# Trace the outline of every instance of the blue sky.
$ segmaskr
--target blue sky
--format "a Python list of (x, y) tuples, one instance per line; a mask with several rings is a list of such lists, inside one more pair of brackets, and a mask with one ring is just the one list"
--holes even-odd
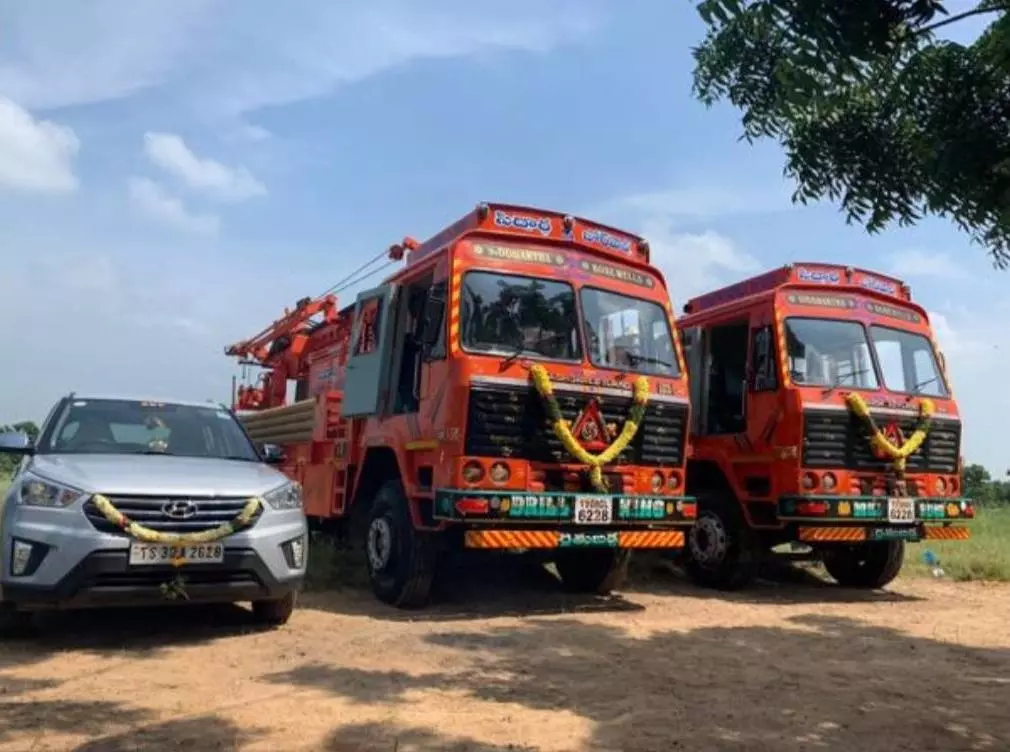
[(0, 1), (0, 220), (4, 229), (0, 279), (1, 349), (6, 353), (0, 421), (40, 417), (64, 391), (119, 390), (226, 400), (233, 370), (222, 347), (259, 329), (297, 299), (323, 290), (403, 235), (425, 238), (484, 200), (515, 201), (591, 216), (647, 235), (679, 305), (689, 295), (791, 260), (843, 261), (902, 276), (933, 315), (967, 424), (964, 454), (1001, 474), (1008, 465), (999, 440), (1010, 421), (1010, 395), (1000, 387), (1010, 362), (1005, 275), (948, 223), (938, 220), (872, 237), (845, 223), (835, 206), (794, 207), (776, 145), (739, 143), (738, 114), (726, 106), (708, 110), (690, 97), (691, 49), (703, 35), (691, 2), (517, 1), (496, 12), (460, 0), (341, 3), (198, 0)]

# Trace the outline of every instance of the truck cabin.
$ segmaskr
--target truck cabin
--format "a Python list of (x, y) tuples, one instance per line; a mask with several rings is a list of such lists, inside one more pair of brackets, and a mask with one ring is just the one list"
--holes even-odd
[[(379, 350), (388, 348), (391, 375), (370, 371), (370, 385), (345, 386), (345, 414), (369, 414), (382, 391), (388, 388), (390, 414), (417, 412), (423, 395), (435, 398), (438, 383), (469, 388), (459, 403), (447, 406), (437, 429), (463, 436), (461, 467), (484, 466), (492, 457), (509, 462), (576, 463), (544, 428), (542, 410), (530, 388), (529, 365), (540, 362), (548, 369), (567, 420), (574, 422), (594, 395), (599, 402), (603, 432), (615, 437), (628, 414), (634, 377), (644, 375), (652, 382), (652, 400), (670, 415), (651, 418), (656, 441), (639, 438), (618, 464), (677, 468), (676, 478), (628, 477), (621, 487), (680, 488), (687, 417), (687, 395), (682, 358), (663, 276), (649, 262), (649, 245), (640, 237), (579, 218), (528, 207), (480, 204), (472, 213), (424, 243), (409, 242), (392, 250), (406, 257), (406, 264), (388, 284), (359, 294), (350, 363), (361, 359), (359, 326), (372, 326), (384, 316), (395, 322), (387, 343), (382, 332), (373, 344)], [(514, 479), (531, 478), (531, 483), (516, 487), (559, 491), (572, 484), (547, 478), (543, 472), (514, 468)], [(354, 405), (367, 390), (366, 407)], [(396, 286), (396, 304), (389, 297), (391, 284)], [(361, 313), (367, 305), (375, 309), (371, 316)]]
[[(912, 300), (909, 286), (894, 278), (848, 266), (798, 262), (689, 300), (678, 325), (684, 340), (695, 410), (692, 428), (700, 474), (712, 480), (716, 471), (727, 480), (739, 499), (755, 501), (748, 513), (758, 518), (763, 504), (786, 495), (892, 495), (901, 483), (908, 495), (946, 498), (960, 495), (960, 422), (941, 355), (925, 310)], [(846, 401), (848, 393), (859, 394), (876, 424), (892, 444), (900, 446), (912, 435), (920, 421), (920, 406), (927, 397), (935, 409), (924, 444), (907, 460), (906, 473), (896, 473), (893, 461), (871, 445), (867, 424)]]

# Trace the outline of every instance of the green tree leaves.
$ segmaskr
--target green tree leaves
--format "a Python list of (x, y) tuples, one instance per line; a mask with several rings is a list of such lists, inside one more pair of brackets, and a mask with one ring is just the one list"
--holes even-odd
[(937, 39), (932, 30), (967, 16), (950, 16), (940, 0), (705, 0), (696, 6), (708, 29), (704, 42), (695, 50), (694, 95), (707, 106), (726, 99), (741, 111), (744, 139), (773, 138), (786, 150), (785, 174), (797, 183), (793, 201), (831, 200), (839, 202), (848, 222), (856, 222), (875, 233), (891, 223), (912, 224), (928, 214), (948, 217), (988, 250), (998, 267), (1010, 265), (1010, 15), (1010, 2), (986, 1), (971, 9), (972, 15), (989, 14), (995, 20), (971, 47)]

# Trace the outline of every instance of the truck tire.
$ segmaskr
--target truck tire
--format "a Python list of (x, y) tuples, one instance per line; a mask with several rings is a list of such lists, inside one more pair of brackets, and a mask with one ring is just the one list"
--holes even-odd
[(409, 515), (408, 503), (400, 481), (394, 480), (385, 483), (380, 487), (372, 503), (364, 544), (366, 562), (373, 592), (380, 601), (401, 608), (420, 608), (428, 602), (434, 575), (436, 560), (434, 542), (429, 535), (415, 530)]
[(736, 499), (720, 494), (700, 494), (698, 498), (698, 518), (688, 533), (684, 552), (685, 568), (690, 579), (698, 586), (726, 591), (743, 589), (754, 582), (758, 570), (757, 553), (753, 533), (748, 527)]
[(899, 574), (904, 561), (905, 547), (904, 541), (876, 541), (849, 546), (830, 547), (824, 551), (823, 559), (825, 567), (830, 576), (840, 585), (844, 587), (866, 589), (879, 589), (893, 581)]
[(593, 593), (605, 595), (622, 584), (626, 576), (631, 554), (629, 549), (608, 549), (560, 550), (557, 555), (554, 562), (564, 588), (572, 593)]
[(297, 599), (296, 593), (292, 592), (280, 598), (252, 601), (252, 611), (256, 622), (270, 626), (282, 626), (288, 622), (294, 610)]

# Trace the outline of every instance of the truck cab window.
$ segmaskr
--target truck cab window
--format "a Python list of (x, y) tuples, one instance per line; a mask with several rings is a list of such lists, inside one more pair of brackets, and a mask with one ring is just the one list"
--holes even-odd
[(746, 367), (748, 354), (749, 323), (747, 321), (713, 327), (709, 332), (706, 413), (706, 433), (711, 434), (741, 433), (746, 429), (745, 410)]
[(463, 348), (471, 352), (501, 355), (530, 355), (562, 360), (577, 360), (581, 358), (581, 347), (578, 335), (574, 288), (568, 283), (545, 279), (480, 271), (468, 273), (464, 278), (461, 300), (461, 336)]
[(594, 365), (649, 374), (674, 377), (680, 375), (667, 314), (662, 306), (654, 302), (587, 287), (581, 290), (580, 294), (590, 359)]
[(930, 341), (921, 334), (875, 325), (870, 330), (885, 387), (892, 391), (934, 397), (947, 397), (947, 390)]
[(875, 389), (879, 386), (864, 328), (859, 322), (828, 319), (806, 318), (789, 318), (785, 320), (788, 361), (791, 381), (799, 386), (847, 387)]

